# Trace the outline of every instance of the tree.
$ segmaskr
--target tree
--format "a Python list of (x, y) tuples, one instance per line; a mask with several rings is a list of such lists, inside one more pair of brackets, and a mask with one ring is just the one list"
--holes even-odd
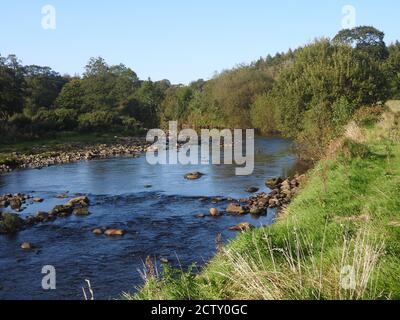
[(263, 134), (273, 134), (279, 132), (279, 127), (278, 123), (276, 106), (272, 101), (272, 97), (268, 94), (262, 94), (257, 96), (254, 102), (251, 106), (250, 111), (251, 122), (253, 127), (257, 129)]
[(66, 84), (65, 84), (56, 100), (56, 105), (58, 108), (62, 108), (80, 110), (84, 102), (84, 91), (82, 85), (82, 79), (76, 78), (70, 81)]
[(15, 55), (11, 55), (6, 58), (0, 56), (0, 120), (6, 120), (10, 116), (14, 114), (22, 111), (23, 104), (24, 88), (25, 83), (24, 76), (24, 71), (22, 66), (18, 60)]
[(137, 90), (140, 85), (140, 82), (135, 72), (122, 64), (113, 66), (108, 65), (103, 58), (99, 57), (97, 58), (91, 58), (86, 66), (84, 75), (82, 81), (82, 88), (84, 92), (83, 101), (84, 110), (87, 112), (100, 109), (105, 110), (114, 110)]
[(167, 126), (167, 121), (179, 121), (182, 125), (186, 122), (189, 110), (189, 104), (193, 96), (193, 91), (190, 87), (184, 86), (176, 86), (170, 88), (167, 92), (161, 106), (161, 126)]
[(386, 45), (384, 41), (385, 34), (373, 27), (367, 26), (363, 26), (350, 29), (346, 29), (342, 30), (334, 37), (333, 42), (336, 44), (342, 44), (349, 45), (358, 50), (363, 51), (377, 58), (381, 59), (385, 59), (388, 55), (388, 51)]
[(34, 65), (24, 66), (26, 84), (25, 97), (25, 108), (30, 115), (34, 115), (39, 108), (49, 108), (53, 107), (56, 99), (67, 80), (58, 73), (47, 67), (42, 67)]
[(389, 47), (389, 56), (384, 65), (385, 71), (389, 84), (390, 97), (394, 99), (400, 99), (400, 43), (398, 42)]
[[(277, 111), (280, 129), (285, 135), (293, 137), (307, 137), (308, 143), (320, 147), (319, 143), (325, 143), (336, 134), (350, 118), (356, 109), (364, 105), (373, 105), (380, 101), (384, 102), (388, 97), (387, 85), (380, 61), (366, 52), (354, 49), (350, 46), (333, 44), (329, 40), (321, 39), (297, 51), (294, 63), (282, 71), (272, 91), (273, 102)], [(311, 141), (313, 136), (315, 140)]]

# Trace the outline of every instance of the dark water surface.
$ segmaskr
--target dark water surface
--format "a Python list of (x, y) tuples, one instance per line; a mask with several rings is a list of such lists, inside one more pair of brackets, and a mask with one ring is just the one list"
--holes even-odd
[[(296, 169), (297, 159), (293, 152), (291, 141), (279, 138), (261, 138), (256, 140), (255, 157), (255, 169), (253, 175), (241, 177), (235, 175), (235, 167), (227, 165), (197, 166), (152, 166), (147, 163), (144, 156), (137, 158), (124, 157), (75, 163), (50, 167), (39, 170), (21, 170), (0, 176), (0, 194), (21, 192), (46, 199), (42, 204), (28, 204), (21, 216), (52, 209), (55, 205), (67, 203), (68, 199), (57, 199), (56, 195), (68, 191), (72, 198), (75, 193), (86, 193), (91, 200), (90, 215), (86, 217), (70, 217), (38, 225), (12, 236), (0, 236), (0, 299), (83, 299), (82, 288), (86, 278), (90, 280), (97, 299), (118, 298), (122, 292), (133, 292), (136, 286), (143, 284), (138, 270), (143, 270), (143, 262), (148, 254), (156, 258), (167, 258), (173, 266), (187, 266), (194, 262), (201, 266), (215, 254), (215, 237), (221, 233), (223, 242), (237, 236), (227, 228), (245, 220), (257, 226), (273, 223), (274, 213), (271, 209), (266, 216), (257, 218), (251, 216), (237, 217), (225, 215), (218, 218), (199, 219), (195, 215), (208, 212), (212, 206), (224, 210), (229, 202), (213, 204), (211, 199), (203, 198), (217, 196), (239, 198), (249, 196), (244, 190), (250, 186), (260, 187), (260, 191), (268, 191), (263, 182), (268, 178), (291, 174)], [(41, 289), (43, 265), (53, 265), (56, 269), (57, 289), (48, 291)], [(128, 232), (123, 238), (113, 238), (92, 235), (91, 230), (96, 227), (122, 228)], [(182, 175), (192, 171), (201, 171), (206, 175), (198, 181), (185, 181)], [(26, 253), (20, 248), (21, 242), (32, 242), (39, 249)]]

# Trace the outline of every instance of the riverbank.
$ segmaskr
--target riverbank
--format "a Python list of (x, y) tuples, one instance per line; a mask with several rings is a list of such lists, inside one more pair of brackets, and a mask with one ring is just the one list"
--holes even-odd
[(145, 151), (148, 145), (143, 137), (119, 137), (112, 134), (104, 134), (100, 135), (90, 134), (84, 135), (71, 133), (61, 135), (55, 138), (24, 142), (10, 145), (4, 144), (0, 145), (0, 174), (6, 172), (10, 172), (16, 169), (27, 168), (40, 168), (53, 165), (69, 163), (84, 160), (89, 160), (101, 158), (106, 158), (121, 155), (131, 155), (136, 156)]
[(143, 288), (136, 295), (124, 295), (128, 299), (278, 299), (400, 299), (400, 285), (398, 281), (400, 273), (400, 202), (398, 198), (400, 187), (400, 131), (397, 110), (393, 109), (386, 112), (378, 123), (359, 126), (354, 123), (348, 126), (345, 136), (332, 145), (327, 157), (319, 162), (307, 175), (307, 181), (293, 201), (281, 214), (274, 225), (263, 228), (247, 230), (226, 246), (221, 248), (218, 253), (198, 275), (188, 272), (176, 271), (166, 266), (161, 277), (149, 275)]

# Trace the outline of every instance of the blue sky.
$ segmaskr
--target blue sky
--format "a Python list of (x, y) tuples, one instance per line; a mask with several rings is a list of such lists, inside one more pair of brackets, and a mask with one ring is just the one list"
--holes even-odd
[[(386, 42), (400, 39), (398, 17), (400, 10), (400, 2), (396, 0), (326, 0), (282, 0), (278, 1), (262, 0), (204, 0), (200, 1), (178, 0), (115, 0), (111, 1), (91, 0), (20, 0), (8, 1), (2, 0), (0, 11), (0, 55), (14, 53), (26, 64), (48, 65), (61, 73), (82, 73), (87, 60), (93, 56), (102, 56), (111, 64), (123, 63), (130, 67), (143, 79), (150, 77), (154, 80), (169, 79), (174, 83), (186, 83), (199, 78), (209, 79), (217, 71), (232, 67), (239, 63), (248, 63), (262, 56), (302, 45), (322, 36), (332, 37), (341, 29), (343, 5), (353, 5), (356, 10), (357, 25), (373, 25), (386, 33)], [(49, 4), (56, 8), (56, 30), (44, 30), (41, 25), (42, 17), (41, 8)]]

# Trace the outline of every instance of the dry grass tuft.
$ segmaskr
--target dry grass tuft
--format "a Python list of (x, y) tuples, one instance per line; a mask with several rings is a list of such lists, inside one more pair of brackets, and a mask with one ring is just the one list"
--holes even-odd
[(284, 247), (274, 247), (269, 234), (265, 230), (264, 239), (265, 246), (254, 240), (256, 255), (241, 254), (233, 250), (225, 249), (223, 253), (234, 272), (228, 272), (221, 275), (229, 279), (233, 299), (256, 299), (271, 300), (294, 299), (376, 299), (378, 295), (374, 289), (373, 275), (378, 266), (378, 261), (383, 253), (383, 243), (379, 241), (372, 241), (366, 231), (362, 231), (353, 239), (343, 241), (341, 258), (327, 266), (323, 251), (319, 254), (315, 252), (314, 245), (307, 235), (294, 228), (288, 232)]

